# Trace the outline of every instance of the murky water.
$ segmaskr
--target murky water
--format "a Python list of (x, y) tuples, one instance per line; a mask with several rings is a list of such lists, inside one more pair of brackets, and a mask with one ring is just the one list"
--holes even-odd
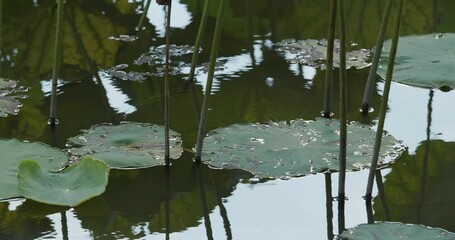
[[(0, 202), (0, 239), (167, 239), (258, 239), (328, 239), (338, 232), (337, 204), (326, 196), (336, 195), (338, 175), (317, 174), (295, 179), (260, 181), (243, 171), (212, 170), (204, 166), (194, 167), (191, 153), (185, 152), (182, 157), (174, 161), (168, 178), (163, 167), (131, 171), (111, 171), (107, 192), (75, 208), (59, 208), (21, 199)], [(144, 24), (145, 29), (135, 41), (125, 35), (133, 35), (145, 4), (141, 1), (113, 0), (67, 1), (57, 115), (60, 123), (54, 133), (46, 124), (49, 111), (56, 4), (53, 0), (3, 1), (2, 50), (1, 77), (18, 80), (20, 85), (29, 89), (18, 114), (0, 119), (0, 137), (40, 141), (56, 147), (64, 147), (66, 139), (93, 125), (106, 122), (134, 121), (163, 124), (163, 96), (162, 57), (158, 53), (164, 42), (164, 9), (153, 2)], [(322, 108), (325, 71), (290, 63), (286, 55), (273, 44), (286, 39), (322, 39), (326, 37), (329, 14), (327, 1), (300, 0), (294, 1), (268, 0), (231, 0), (228, 4), (207, 126), (208, 130), (236, 123), (287, 121), (299, 118), (311, 120), (319, 116)], [(455, 191), (453, 187), (455, 166), (455, 115), (451, 109), (455, 99), (455, 93), (409, 87), (401, 84), (392, 84), (385, 130), (409, 145), (409, 151), (393, 167), (382, 170), (384, 193), (380, 197), (375, 189), (374, 219), (426, 224), (455, 232)], [(192, 89), (185, 80), (192, 49), (180, 48), (178, 56), (172, 57), (171, 108), (171, 128), (182, 134), (185, 148), (193, 148), (197, 134), (198, 116), (207, 74), (203, 67), (198, 68), (197, 85)], [(455, 2), (448, 0), (406, 0), (402, 35), (455, 32)], [(373, 48), (385, 0), (347, 0), (348, 39), (362, 48)], [(204, 0), (173, 0), (172, 41), (176, 46), (190, 46), (194, 44)], [(367, 171), (347, 174), (346, 228), (368, 222), (363, 197), (366, 186)], [(348, 70), (348, 121), (365, 121), (358, 112), (368, 70)], [(201, 62), (208, 62), (212, 30), (208, 30), (202, 44)], [(373, 97), (373, 108), (379, 109), (383, 84), (379, 79)], [(129, 75), (112, 75), (112, 68), (127, 63), (127, 68), (114, 69), (142, 77), (127, 81)], [(216, 9), (214, 0), (208, 23), (209, 29), (214, 29)], [(376, 124), (378, 111), (374, 111), (366, 122)], [(144, 64), (136, 64), (143, 54), (150, 56)], [(338, 90), (334, 89), (334, 97), (338, 99)], [(334, 108), (335, 119), (339, 112)]]

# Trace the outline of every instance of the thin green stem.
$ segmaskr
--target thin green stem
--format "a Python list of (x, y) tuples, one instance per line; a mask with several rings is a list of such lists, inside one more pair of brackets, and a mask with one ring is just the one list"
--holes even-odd
[(194, 81), (194, 77), (196, 65), (198, 60), (199, 52), (199, 51), (204, 33), (205, 32), (208, 15), (208, 11), (210, 3), (210, 0), (205, 0), (204, 8), (203, 11), (200, 24), (199, 27), (198, 33), (196, 38), (194, 52), (193, 51), (191, 66), (189, 75), (188, 79), (190, 83)]
[(329, 26), (327, 44), (327, 54), (326, 67), (325, 86), (325, 90), (324, 103), (322, 115), (326, 118), (330, 118), (331, 114), (331, 99), (332, 95), (333, 75), (333, 61), (334, 43), (334, 39), (336, 24), (337, 0), (331, 0), (330, 13), (331, 11)]
[(376, 78), (376, 74), (379, 63), (380, 58), (382, 51), (383, 45), (385, 38), (385, 34), (387, 29), (388, 23), (390, 16), (393, 0), (387, 0), (385, 10), (382, 18), (379, 32), (375, 49), (374, 55), (367, 80), (367, 83), (365, 89), (361, 107), (361, 113), (365, 114), (369, 113), (371, 104), (371, 98), (373, 91), (374, 83)]
[(3, 50), (3, 0), (0, 0), (0, 77), (2, 74), (2, 68)]
[(374, 150), (370, 168), (369, 171), (368, 181), (367, 185), (365, 198), (367, 201), (371, 201), (372, 195), (373, 184), (379, 156), (379, 151), (381, 146), (381, 142), (382, 138), (387, 106), (394, 66), (398, 43), (402, 12), (403, 4), (403, 0), (398, 0), (397, 5), (396, 13), (396, 17), (394, 25), (394, 32), (392, 40), (392, 46), (390, 52), (388, 65), (387, 72), (383, 94), (380, 110), (379, 116), (379, 120), (376, 133)]
[(346, 158), (347, 136), (346, 106), (347, 93), (346, 74), (346, 48), (347, 44), (346, 39), (346, 28), (345, 23), (344, 4), (344, 0), (338, 0), (339, 19), (340, 35), (340, 60), (339, 73), (340, 89), (339, 87), (340, 95), (340, 133), (339, 164), (339, 175), (338, 198), (340, 201), (345, 198), (345, 189), (346, 167)]
[(142, 31), (143, 25), (143, 23), (148, 12), (151, 2), (151, 0), (147, 0), (147, 1), (142, 14), (139, 22), (137, 28), (136, 26), (136, 31), (138, 32)]
[(166, 166), (170, 166), (170, 158), (169, 127), (170, 129), (169, 108), (170, 89), (169, 84), (170, 78), (169, 74), (170, 70), (169, 63), (170, 65), (170, 39), (171, 31), (170, 26), (171, 16), (171, 12), (172, 0), (169, 0), (167, 7), (166, 33), (166, 38), (165, 61), (165, 90), (164, 113), (165, 136), (165, 158)]
[(198, 136), (196, 146), (195, 162), (201, 162), (201, 157), (203, 144), (203, 140), (205, 136), (205, 131), (207, 115), (210, 98), (215, 69), (216, 58), (217, 58), (222, 29), (224, 17), (225, 7), (225, 0), (220, 0), (220, 2), (217, 19), (214, 35), (211, 52), (209, 67), (205, 92), (202, 108), (200, 120), (199, 125)]
[(52, 78), (51, 100), (50, 105), (50, 114), (48, 122), (53, 128), (58, 122), (56, 118), (57, 104), (57, 88), (59, 72), (62, 47), (62, 36), (63, 38), (62, 32), (63, 18), (64, 0), (58, 0), (57, 11), (57, 18), (56, 33), (54, 49), (53, 77)]

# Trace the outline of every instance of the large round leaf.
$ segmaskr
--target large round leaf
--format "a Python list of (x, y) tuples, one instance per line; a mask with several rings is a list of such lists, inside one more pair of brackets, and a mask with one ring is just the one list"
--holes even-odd
[[(164, 127), (152, 124), (129, 122), (124, 122), (119, 125), (102, 124), (93, 126), (88, 130), (83, 130), (83, 134), (68, 139), (68, 145), (74, 147), (69, 150), (70, 154), (84, 156), (88, 156), (105, 161), (111, 168), (118, 169), (127, 169), (151, 167), (165, 164), (164, 153)], [(174, 159), (179, 157), (182, 153), (181, 140), (179, 134), (171, 130), (170, 133), (170, 157)]]
[(18, 190), (16, 174), (17, 176), (17, 170), (20, 162), (25, 159), (36, 159), (44, 170), (48, 171), (57, 170), (63, 166), (68, 161), (67, 155), (63, 152), (59, 150), (38, 142), (30, 143), (20, 141), (14, 139), (10, 140), (0, 140), (0, 200), (15, 197), (20, 197), (21, 195)]
[[(412, 36), (400, 37), (394, 69), (393, 78), (394, 81), (413, 86), (428, 88), (432, 88), (455, 89), (455, 47), (455, 33), (448, 33), (446, 34), (433, 34), (417, 36)], [(389, 54), (391, 46), (391, 40), (387, 40), (384, 44), (382, 55), (381, 63), (378, 70), (378, 74), (385, 79), (386, 75)]]
[(378, 240), (389, 240), (393, 239), (408, 240), (426, 240), (430, 239), (447, 240), (451, 240), (455, 239), (455, 233), (448, 232), (442, 229), (426, 227), (422, 225), (405, 224), (401, 223), (381, 222), (383, 223), (367, 224), (362, 224), (355, 227), (347, 230), (341, 234), (340, 239), (349, 240), (369, 240), (373, 239)]
[(89, 158), (85, 158), (59, 172), (50, 172), (42, 169), (36, 161), (32, 160), (23, 160), (19, 166), (17, 178), (18, 178), (19, 188), (20, 193), (25, 197), (40, 202), (54, 205), (67, 206), (76, 206), (85, 201), (101, 194), (105, 191), (107, 185), (109, 172), (109, 167), (105, 162)]
[[(229, 169), (241, 169), (249, 171), (258, 177), (267, 178), (285, 178), (326, 171), (337, 171), (339, 167), (338, 161), (339, 143), (339, 120), (321, 119), (313, 121), (294, 120), (289, 126), (285, 122), (264, 124), (237, 124), (211, 131), (204, 141), (203, 161), (213, 167)], [(348, 126), (347, 170), (359, 170), (369, 166), (374, 146), (375, 133), (368, 126), (354, 123)], [(385, 164), (399, 157), (406, 147), (386, 133), (383, 137), (380, 155), (380, 164)]]

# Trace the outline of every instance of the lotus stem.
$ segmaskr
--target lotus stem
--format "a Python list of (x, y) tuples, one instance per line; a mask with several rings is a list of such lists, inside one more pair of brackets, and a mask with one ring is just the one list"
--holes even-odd
[(384, 41), (392, 6), (393, 0), (387, 0), (384, 13), (382, 18), (380, 27), (375, 49), (374, 55), (371, 66), (369, 72), (362, 102), (361, 109), (360, 109), (363, 114), (368, 114), (370, 110), (371, 103), (371, 99), (373, 91), (374, 83), (376, 78), (376, 74), (380, 58), (382, 51)]
[(58, 0), (57, 7), (56, 33), (54, 49), (53, 75), (52, 76), (51, 100), (50, 105), (50, 114), (48, 124), (53, 127), (59, 122), (56, 117), (57, 107), (57, 87), (59, 74), (60, 62), (62, 47), (62, 32), (63, 18), (64, 0)]
[(201, 162), (201, 157), (203, 144), (203, 140), (205, 136), (205, 131), (207, 115), (210, 98), (215, 69), (216, 59), (217, 58), (223, 23), (224, 18), (225, 6), (225, 0), (220, 0), (219, 8), (218, 13), (214, 36), (212, 46), (209, 67), (206, 86), (205, 92), (199, 124), (198, 136), (196, 146), (195, 162)]
[(392, 40), (392, 46), (390, 52), (386, 78), (380, 110), (379, 116), (379, 120), (376, 133), (374, 150), (370, 168), (369, 171), (368, 181), (366, 190), (365, 201), (371, 201), (372, 195), (373, 184), (379, 156), (379, 151), (381, 146), (381, 142), (382, 138), (387, 106), (394, 66), (395, 59), (398, 43), (402, 12), (403, 4), (403, 0), (398, 0), (397, 2), (396, 17), (394, 25), (394, 32)]
[(191, 66), (189, 75), (188, 79), (189, 83), (194, 81), (194, 77), (196, 65), (198, 60), (199, 52), (199, 51), (204, 33), (206, 28), (206, 24), (208, 16), (208, 11), (210, 4), (210, 0), (205, 0), (204, 8), (203, 11), (200, 24), (199, 27), (198, 33), (196, 38), (194, 52), (193, 51)]
[(331, 100), (332, 96), (333, 74), (333, 60), (334, 44), (334, 40), (336, 21), (337, 4), (337, 0), (331, 0), (329, 26), (327, 44), (327, 54), (326, 67), (325, 86), (324, 105), (322, 114), (324, 118), (331, 118)]
[(166, 3), (167, 7), (166, 31), (166, 37), (165, 60), (165, 91), (164, 110), (164, 114), (165, 136), (165, 162), (166, 166), (170, 166), (170, 145), (169, 140), (170, 142), (169, 130), (170, 126), (169, 113), (169, 103), (170, 93), (169, 84), (170, 78), (169, 74), (170, 70), (169, 63), (170, 65), (170, 42), (171, 28), (170, 30), (171, 12), (172, 0), (168, 0)]
[[(391, 220), (389, 208), (387, 201), (387, 199), (385, 193), (383, 180), (382, 176), (381, 171), (376, 171), (376, 182), (378, 190), (378, 194), (381, 201), (382, 210), (383, 212), (384, 218), (386, 221), (390, 221)], [(367, 203), (370, 202), (371, 204), (371, 201), (366, 201)]]
[(148, 12), (151, 2), (151, 0), (147, 0), (147, 1), (142, 14), (139, 22), (137, 28), (136, 26), (136, 31), (138, 32), (142, 31), (143, 25), (143, 23)]
[(344, 0), (338, 0), (339, 19), (340, 35), (340, 54), (339, 58), (340, 60), (339, 73), (340, 89), (339, 87), (340, 95), (340, 133), (339, 164), (339, 175), (338, 198), (339, 201), (344, 200), (345, 196), (345, 189), (346, 167), (346, 159), (347, 137), (346, 105), (347, 95), (346, 72), (346, 31), (345, 21), (344, 6)]

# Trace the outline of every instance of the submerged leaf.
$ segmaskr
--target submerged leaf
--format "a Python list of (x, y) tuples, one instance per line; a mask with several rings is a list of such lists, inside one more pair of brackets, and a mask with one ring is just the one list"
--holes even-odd
[(32, 160), (25, 160), (20, 163), (17, 177), (19, 185), (19, 191), (25, 197), (40, 202), (54, 205), (67, 206), (76, 206), (89, 199), (102, 194), (105, 190), (108, 182), (109, 168), (107, 164), (101, 161), (88, 158), (84, 158), (78, 162), (69, 166), (60, 172), (50, 172), (42, 169), (36, 161)]
[(0, 156), (0, 200), (9, 198), (20, 197), (21, 195), (18, 190), (16, 173), (20, 162), (25, 159), (34, 159), (39, 162), (42, 168), (46, 171), (58, 170), (60, 168), (66, 163), (68, 159), (66, 154), (59, 150), (38, 142), (32, 143), (27, 143), (13, 139), (11, 140), (0, 140), (0, 152), (2, 153)]
[(369, 239), (384, 240), (396, 239), (405, 240), (426, 240), (430, 239), (451, 240), (455, 239), (455, 233), (448, 232), (442, 229), (428, 227), (421, 225), (399, 223), (385, 222), (370, 224), (362, 224), (350, 229), (348, 229), (340, 235), (340, 239), (345, 240), (371, 240)]
[(134, 35), (120, 35), (116, 36), (112, 36), (108, 37), (109, 40), (113, 40), (125, 42), (132, 42), (138, 39), (138, 37)]
[[(317, 40), (311, 39), (296, 41), (292, 39), (289, 40), (284, 40), (277, 44), (279, 46), (278, 51), (282, 51), (286, 53), (286, 57), (292, 62), (310, 66), (325, 69), (325, 62), (327, 58), (327, 40)], [(347, 69), (351, 68), (362, 69), (370, 66), (371, 62), (372, 52), (367, 49), (348, 51), (346, 54), (346, 67)], [(334, 45), (334, 57), (333, 61), (334, 67), (339, 68), (339, 53), (340, 41), (336, 39)], [(356, 46), (357, 44), (352, 43), (351, 46)]]
[[(165, 164), (164, 153), (164, 126), (160, 126), (151, 124), (130, 122), (123, 122), (119, 125), (102, 124), (93, 126), (88, 130), (84, 130), (82, 134), (68, 139), (68, 145), (73, 148), (68, 150), (72, 155), (85, 156), (92, 156), (93, 158), (105, 161), (111, 168), (118, 169), (129, 169), (150, 167)], [(178, 158), (182, 154), (181, 140), (179, 134), (171, 130), (170, 133), (170, 157), (174, 159)]]
[[(447, 33), (445, 34), (432, 34), (416, 36), (410, 36), (400, 37), (395, 61), (393, 77), (392, 80), (401, 83), (417, 87), (432, 88), (440, 88), (444, 90), (450, 90), (455, 88), (455, 47), (455, 33)], [(385, 80), (389, 54), (391, 46), (391, 40), (387, 40), (384, 45), (381, 62), (377, 73)]]
[[(18, 96), (14, 93), (18, 93), (23, 92), (27, 90), (26, 88), (17, 88), (17, 82), (13, 80), (3, 79), (5, 78), (0, 78), (0, 117), (5, 117), (9, 115), (16, 115), (19, 110), (19, 108), (21, 104), (18, 99), (22, 97), (23, 96)], [(11, 95), (14, 94), (16, 95)]]
[[(294, 120), (289, 126), (285, 123), (253, 124), (237, 124), (211, 131), (204, 141), (204, 152), (202, 157), (204, 162), (213, 167), (228, 169), (242, 169), (248, 171), (261, 178), (286, 178), (307, 175), (313, 173), (338, 170), (339, 134), (339, 120), (319, 119), (315, 121)], [(369, 166), (374, 146), (375, 133), (368, 126), (354, 123), (348, 126), (347, 170), (359, 170)], [(405, 151), (405, 146), (391, 136), (386, 134), (383, 138), (379, 161), (382, 166), (395, 160)]]

